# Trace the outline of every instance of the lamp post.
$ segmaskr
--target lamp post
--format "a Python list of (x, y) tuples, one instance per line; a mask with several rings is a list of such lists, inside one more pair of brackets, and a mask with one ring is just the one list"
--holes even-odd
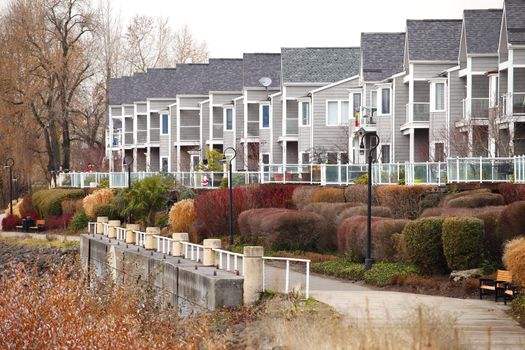
[[(371, 146), (369, 150), (368, 159), (368, 192), (367, 215), (367, 232), (365, 266), (365, 270), (369, 270), (371, 268), (372, 264), (371, 250), (372, 250), (371, 224), (372, 210), (372, 167), (373, 159), (372, 152), (379, 146), (380, 138), (375, 134), (370, 134), (369, 141)], [(361, 129), (359, 133), (363, 135), (362, 136), (360, 148), (365, 150), (364, 139), (366, 135)], [(375, 143), (372, 147), (372, 138), (375, 138)]]
[(15, 162), (13, 158), (10, 157), (5, 160), (4, 169), (9, 168), (9, 188), (10, 208), (10, 214), (12, 217), (13, 213), (13, 190), (12, 181), (13, 183), (12, 176), (12, 166), (13, 168)]
[(228, 246), (233, 246), (233, 193), (232, 186), (233, 188), (232, 169), (232, 162), (236, 157), (237, 153), (236, 149), (232, 147), (228, 147), (222, 152), (226, 156), (226, 151), (233, 151), (233, 156), (228, 159), (229, 169), (228, 181), (229, 191), (229, 221), (228, 242)]

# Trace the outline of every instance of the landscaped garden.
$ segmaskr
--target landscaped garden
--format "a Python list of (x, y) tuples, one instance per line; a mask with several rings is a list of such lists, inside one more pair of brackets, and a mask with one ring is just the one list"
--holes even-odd
[[(463, 191), (453, 191), (431, 186), (407, 186), (399, 185), (377, 186), (373, 187), (372, 226), (372, 254), (375, 264), (366, 272), (363, 265), (366, 249), (367, 186), (355, 183), (348, 188), (267, 184), (262, 185), (237, 186), (233, 191), (233, 226), (235, 234), (235, 244), (231, 249), (239, 249), (244, 245), (263, 245), (267, 255), (311, 258), (314, 272), (385, 288), (458, 297), (477, 297), (479, 284), (478, 277), (491, 275), (498, 268), (511, 270), (516, 284), (525, 284), (525, 239), (519, 237), (525, 235), (525, 185), (502, 184), (491, 189), (481, 188)], [(104, 187), (88, 190), (53, 189), (39, 191), (24, 197), (13, 207), (13, 216), (7, 215), (3, 222), (3, 230), (11, 230), (26, 216), (44, 219), (48, 230), (60, 230), (71, 233), (85, 229), (88, 221), (103, 215), (126, 222), (130, 219), (143, 227), (152, 226), (161, 227), (161, 234), (168, 236), (173, 232), (189, 232), (191, 242), (200, 242), (206, 238), (222, 238), (225, 246), (229, 217), (229, 194), (227, 189), (197, 191), (175, 185), (170, 177), (157, 176), (135, 183), (131, 189), (112, 190)], [(514, 302), (523, 310), (523, 299)], [(451, 271), (463, 271), (454, 275), (454, 279), (449, 278)]]

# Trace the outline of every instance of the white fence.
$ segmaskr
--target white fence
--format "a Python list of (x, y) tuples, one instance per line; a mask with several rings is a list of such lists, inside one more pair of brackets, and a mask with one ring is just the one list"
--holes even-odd
[[(372, 165), (372, 182), (377, 185), (404, 183), (408, 185), (442, 185), (448, 183), (495, 183), (506, 182), (525, 183), (525, 156), (491, 158), (483, 157), (459, 158), (450, 158), (445, 162), (390, 163), (386, 164), (377, 163)], [(248, 184), (265, 183), (296, 184), (337, 185), (350, 185), (360, 176), (367, 173), (367, 164), (326, 164), (310, 165), (261, 165), (261, 170), (257, 172), (237, 171), (232, 173), (233, 186)], [(228, 186), (227, 172), (182, 172), (172, 173), (134, 172), (130, 174), (132, 183), (156, 175), (170, 176), (174, 181), (184, 186), (197, 189), (214, 189)], [(128, 188), (128, 172), (115, 172), (113, 173), (59, 173), (58, 183), (60, 187), (74, 187), (79, 188), (94, 187), (104, 179), (109, 179), (109, 188)]]

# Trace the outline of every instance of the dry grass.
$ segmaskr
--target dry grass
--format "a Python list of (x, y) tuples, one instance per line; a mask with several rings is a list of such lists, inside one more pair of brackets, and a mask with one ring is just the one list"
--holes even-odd
[(503, 262), (507, 269), (512, 273), (514, 281), (520, 285), (525, 285), (525, 237), (520, 237), (514, 239), (510, 241), (505, 245), (503, 257)]
[(188, 199), (177, 202), (173, 205), (169, 213), (169, 219), (168, 221), (172, 232), (190, 232), (191, 228), (193, 224), (196, 219), (196, 214), (193, 199)]
[(460, 343), (461, 335), (454, 327), (455, 319), (450, 315), (433, 310), (419, 307), (410, 315), (406, 319), (393, 321), (388, 320), (382, 321), (372, 320), (369, 316), (364, 319), (358, 319), (354, 318), (344, 319), (329, 309), (320, 307), (314, 307), (307, 305), (301, 308), (292, 301), (276, 301), (267, 303), (264, 315), (260, 321), (252, 324), (243, 332), (244, 348), (253, 349), (299, 349), (303, 350), (314, 349), (367, 349), (380, 350), (384, 349), (399, 350), (422, 349), (431, 350), (435, 349), (457, 350), (467, 348)]
[(321, 188), (315, 192), (312, 196), (312, 203), (340, 203), (345, 202), (345, 190), (342, 188)]
[(299, 186), (294, 189), (292, 197), (293, 202), (297, 208), (298, 209), (302, 209), (309, 204), (312, 203), (312, 198), (314, 194), (320, 188), (317, 186)]
[(83, 198), (83, 207), (86, 213), (89, 217), (94, 218), (95, 216), (95, 208), (99, 205), (103, 204), (107, 204), (113, 199), (114, 195), (111, 190), (106, 188), (102, 188), (95, 191), (91, 194)]

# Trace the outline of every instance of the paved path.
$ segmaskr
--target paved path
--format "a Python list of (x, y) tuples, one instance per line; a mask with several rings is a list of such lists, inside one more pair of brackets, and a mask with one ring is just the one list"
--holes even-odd
[[(316, 299), (333, 307), (339, 312), (351, 319), (356, 321), (369, 319), (378, 325), (389, 323), (399, 327), (409, 327), (408, 317), (414, 314), (416, 308), (420, 305), (434, 313), (443, 313), (456, 319), (457, 328), (461, 331), (464, 336), (465, 343), (470, 345), (475, 349), (525, 349), (525, 330), (505, 312), (510, 308), (501, 302), (496, 303), (491, 300), (461, 299), (381, 290), (374, 290), (360, 284), (333, 279), (317, 275), (312, 275), (310, 281), (310, 293)], [(280, 268), (266, 265), (265, 270), (265, 283), (268, 289), (280, 291), (284, 291), (285, 271)], [(304, 288), (305, 274), (296, 272), (290, 272), (290, 288), (300, 285)]]

